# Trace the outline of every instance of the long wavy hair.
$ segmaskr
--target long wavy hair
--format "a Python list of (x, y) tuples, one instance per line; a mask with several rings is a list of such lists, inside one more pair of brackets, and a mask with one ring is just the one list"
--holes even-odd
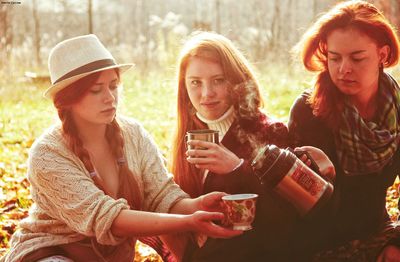
[(308, 102), (312, 105), (314, 115), (319, 117), (325, 121), (330, 127), (335, 128), (338, 123), (340, 114), (343, 110), (344, 96), (334, 84), (329, 74), (328, 65), (327, 38), (332, 31), (339, 29), (345, 29), (350, 28), (355, 29), (371, 38), (377, 45), (380, 48), (387, 45), (390, 49), (387, 60), (382, 65), (382, 69), (388, 67), (396, 65), (399, 58), (399, 41), (394, 28), (392, 26), (380, 11), (373, 5), (364, 1), (347, 1), (338, 4), (320, 17), (305, 33), (299, 43), (295, 46), (293, 51), (300, 54), (303, 63), (306, 69), (312, 72), (318, 72), (315, 81), (314, 88)]
[(182, 48), (178, 64), (177, 75), (178, 88), (177, 101), (177, 115), (176, 132), (173, 139), (172, 150), (172, 158), (170, 170), (174, 175), (176, 181), (184, 191), (193, 197), (201, 196), (202, 190), (202, 184), (199, 170), (187, 162), (185, 152), (186, 152), (185, 135), (187, 131), (192, 130), (206, 128), (206, 125), (197, 118), (192, 104), (188, 95), (185, 82), (185, 78), (187, 67), (190, 62), (192, 57), (200, 57), (220, 64), (224, 75), (229, 84), (231, 100), (237, 117), (241, 121), (247, 121), (251, 122), (258, 117), (260, 113), (259, 109), (264, 105), (259, 90), (259, 85), (256, 79), (248, 61), (229, 39), (219, 34), (208, 32), (195, 32)]
[[(62, 123), (62, 133), (70, 150), (82, 161), (86, 169), (90, 172), (94, 172), (94, 167), (87, 150), (85, 149), (77, 128), (72, 117), (71, 106), (80, 101), (84, 95), (88, 93), (91, 86), (93, 86), (102, 72), (98, 72), (85, 77), (73, 83), (56, 94), (53, 102), (58, 112), (58, 115)], [(125, 198), (132, 209), (141, 209), (141, 192), (138, 184), (132, 171), (130, 170), (126, 161), (118, 163), (118, 159), (125, 158), (124, 153), (124, 142), (120, 126), (115, 118), (106, 128), (106, 138), (111, 148), (112, 154), (119, 167), (119, 181), (118, 198), (120, 197)], [(100, 181), (94, 177), (94, 181), (100, 188), (101, 186)], [(118, 69), (115, 69), (119, 80), (120, 76)]]

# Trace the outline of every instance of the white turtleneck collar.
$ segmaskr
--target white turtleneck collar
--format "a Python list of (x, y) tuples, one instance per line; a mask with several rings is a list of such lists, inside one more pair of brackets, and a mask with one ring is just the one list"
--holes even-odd
[(221, 117), (215, 120), (209, 120), (205, 118), (197, 112), (196, 115), (202, 122), (206, 123), (209, 129), (211, 129), (219, 131), (219, 141), (223, 141), (222, 140), (226, 133), (229, 129), (235, 118), (234, 109), (232, 105)]

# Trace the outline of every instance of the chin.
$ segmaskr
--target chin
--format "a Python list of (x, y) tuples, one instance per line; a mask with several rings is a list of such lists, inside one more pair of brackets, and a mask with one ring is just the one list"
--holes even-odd
[(108, 124), (112, 123), (112, 121), (116, 118), (112, 117), (114, 118), (110, 118), (104, 119), (102, 122), (101, 120), (102, 124)]
[(350, 87), (345, 87), (341, 86), (343, 87), (338, 88), (340, 92), (346, 95), (355, 95), (359, 93), (359, 89), (358, 88)]

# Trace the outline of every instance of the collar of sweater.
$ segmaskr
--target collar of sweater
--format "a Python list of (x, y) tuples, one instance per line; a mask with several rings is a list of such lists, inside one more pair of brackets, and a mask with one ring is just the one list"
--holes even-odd
[(234, 109), (232, 105), (221, 117), (215, 120), (209, 120), (204, 117), (197, 112), (196, 115), (199, 119), (207, 125), (209, 129), (215, 130), (219, 131), (219, 141), (221, 141), (232, 124), (235, 118)]

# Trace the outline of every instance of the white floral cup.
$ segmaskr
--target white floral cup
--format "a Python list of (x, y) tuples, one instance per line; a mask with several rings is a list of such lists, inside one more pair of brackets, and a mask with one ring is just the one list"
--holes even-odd
[(225, 216), (224, 226), (229, 227), (235, 230), (244, 230), (244, 231), (252, 229), (252, 224), (254, 220), (256, 212), (256, 203), (258, 196), (257, 194), (234, 194), (232, 195), (223, 196), (222, 199), (224, 204)]

